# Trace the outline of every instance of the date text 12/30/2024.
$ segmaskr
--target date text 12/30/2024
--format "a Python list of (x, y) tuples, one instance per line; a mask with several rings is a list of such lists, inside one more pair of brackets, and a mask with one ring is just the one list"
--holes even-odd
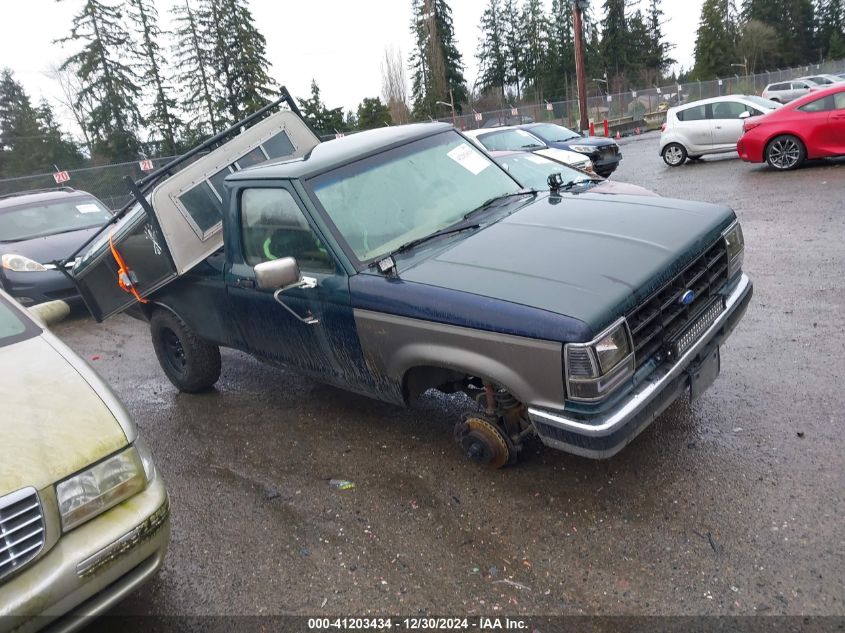
[(519, 618), (501, 617), (454, 618), (444, 617), (415, 617), (393, 618), (363, 617), (341, 617), (337, 618), (308, 618), (308, 631), (357, 630), (389, 630), (394, 629), (440, 631), (462, 630), (493, 631), (505, 630), (524, 631), (531, 630), (527, 621)]

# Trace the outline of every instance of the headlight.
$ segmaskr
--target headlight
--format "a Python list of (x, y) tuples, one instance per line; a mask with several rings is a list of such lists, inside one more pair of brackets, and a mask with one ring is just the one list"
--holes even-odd
[(741, 226), (739, 222), (735, 221), (723, 234), (727, 250), (728, 258), (728, 278), (733, 277), (733, 275), (741, 269), (744, 258), (744, 238)]
[(43, 265), (33, 260), (18, 254), (3, 254), (0, 260), (3, 268), (17, 272), (40, 272), (48, 270)]
[(564, 349), (566, 380), (568, 398), (572, 400), (590, 402), (601, 400), (634, 374), (634, 355), (627, 324), (623, 317), (590, 343), (566, 344)]
[(593, 146), (583, 145), (569, 145), (569, 149), (576, 152), (581, 153), (590, 154), (596, 151), (597, 148)]
[(134, 446), (107, 459), (92, 467), (56, 485), (56, 490), (63, 531), (68, 531), (89, 520), (119, 503), (143, 490), (147, 482), (141, 457)]

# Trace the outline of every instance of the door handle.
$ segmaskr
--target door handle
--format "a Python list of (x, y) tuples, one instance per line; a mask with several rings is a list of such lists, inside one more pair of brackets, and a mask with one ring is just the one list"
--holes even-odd
[(253, 279), (245, 278), (237, 278), (234, 285), (240, 288), (246, 288), (250, 289), (255, 288), (255, 282)]

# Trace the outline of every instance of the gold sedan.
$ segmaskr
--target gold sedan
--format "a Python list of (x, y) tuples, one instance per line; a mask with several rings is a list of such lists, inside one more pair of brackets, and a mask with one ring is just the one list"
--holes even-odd
[(103, 613), (153, 576), (162, 565), (170, 534), (168, 498), (160, 476), (129, 415), (103, 380), (82, 359), (47, 330), (45, 319), (56, 317), (57, 305), (43, 304), (27, 311), (0, 290), (0, 630), (31, 631), (50, 625), (52, 630), (69, 631), (86, 624), (90, 617)]

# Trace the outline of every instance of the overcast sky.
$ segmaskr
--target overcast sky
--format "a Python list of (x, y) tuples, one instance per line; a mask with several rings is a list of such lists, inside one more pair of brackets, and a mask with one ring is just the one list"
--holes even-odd
[[(411, 49), (410, 20), (410, 0), (307, 0), (251, 0), (250, 5), (259, 29), (267, 38), (267, 56), (272, 65), (272, 74), (279, 83), (286, 85), (295, 97), (308, 97), (311, 78), (317, 79), (326, 106), (354, 109), (363, 98), (379, 95), (381, 90), (380, 65), (386, 45), (400, 48), (406, 60)], [(36, 102), (42, 95), (55, 103), (59, 93), (54, 81), (47, 76), (49, 69), (62, 63), (74, 50), (72, 44), (62, 45), (52, 42), (69, 34), (72, 17), (82, 5), (82, 0), (2, 0), (3, 16), (0, 26), (0, 67), (10, 67)], [(671, 55), (687, 69), (692, 63), (695, 36), (702, 0), (663, 0), (666, 39), (676, 46)], [(465, 78), (470, 85), (477, 79), (478, 71), (475, 55), (479, 37), (478, 25), (486, 0), (451, 0), (457, 42), (466, 65)], [(168, 28), (169, 10), (176, 0), (154, 0), (163, 19), (163, 27)], [(602, 1), (593, 0), (592, 4), (598, 8)], [(552, 0), (544, 0), (548, 8)], [(640, 0), (644, 8), (648, 1)]]

